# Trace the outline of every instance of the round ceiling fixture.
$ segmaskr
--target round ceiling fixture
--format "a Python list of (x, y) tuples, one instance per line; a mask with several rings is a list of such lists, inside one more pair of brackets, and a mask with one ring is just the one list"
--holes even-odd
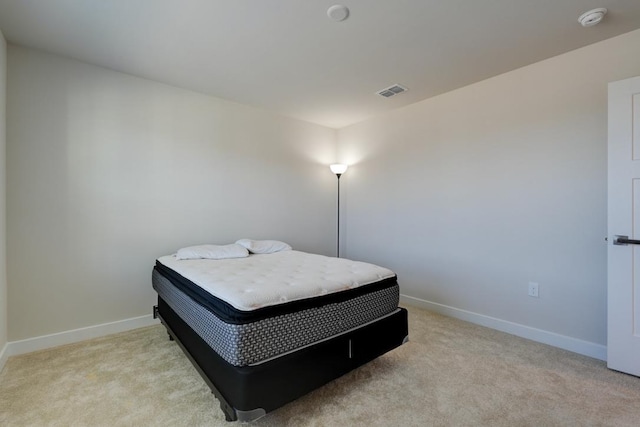
[(598, 8), (591, 10), (584, 13), (577, 19), (583, 27), (593, 26), (597, 24), (602, 21), (607, 12), (607, 8)]
[(349, 14), (349, 10), (346, 6), (340, 5), (332, 5), (327, 11), (327, 15), (333, 20), (337, 22), (343, 21), (348, 18)]

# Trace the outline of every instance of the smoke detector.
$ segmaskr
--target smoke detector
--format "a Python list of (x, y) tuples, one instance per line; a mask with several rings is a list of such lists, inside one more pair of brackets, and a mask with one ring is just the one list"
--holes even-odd
[(407, 88), (397, 84), (394, 85), (389, 87), (381, 90), (375, 93), (383, 97), (388, 98), (392, 97), (396, 95), (404, 92), (408, 90)]
[(584, 13), (577, 19), (583, 27), (588, 27), (596, 25), (602, 21), (607, 12), (607, 8), (598, 8), (591, 10)]
[(343, 21), (348, 18), (349, 14), (349, 10), (346, 6), (342, 5), (333, 5), (327, 10), (327, 14), (329, 18), (337, 22)]

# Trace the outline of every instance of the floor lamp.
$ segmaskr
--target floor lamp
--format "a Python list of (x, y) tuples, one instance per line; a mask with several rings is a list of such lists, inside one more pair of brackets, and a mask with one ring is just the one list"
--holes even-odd
[(337, 203), (337, 257), (340, 258), (340, 178), (342, 174), (346, 171), (348, 166), (344, 164), (331, 164), (330, 167), (331, 171), (336, 175), (338, 180)]

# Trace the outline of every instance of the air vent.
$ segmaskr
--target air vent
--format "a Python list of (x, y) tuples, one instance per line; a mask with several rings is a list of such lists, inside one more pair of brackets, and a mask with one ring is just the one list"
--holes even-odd
[(402, 93), (408, 90), (408, 89), (398, 84), (394, 85), (384, 89), (377, 92), (377, 94), (383, 97), (389, 98), (401, 93)]

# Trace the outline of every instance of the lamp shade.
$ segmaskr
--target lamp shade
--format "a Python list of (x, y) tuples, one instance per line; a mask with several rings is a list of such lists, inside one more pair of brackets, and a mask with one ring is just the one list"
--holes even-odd
[(334, 174), (339, 175), (343, 174), (347, 169), (349, 167), (345, 164), (331, 164), (330, 167), (331, 170)]

